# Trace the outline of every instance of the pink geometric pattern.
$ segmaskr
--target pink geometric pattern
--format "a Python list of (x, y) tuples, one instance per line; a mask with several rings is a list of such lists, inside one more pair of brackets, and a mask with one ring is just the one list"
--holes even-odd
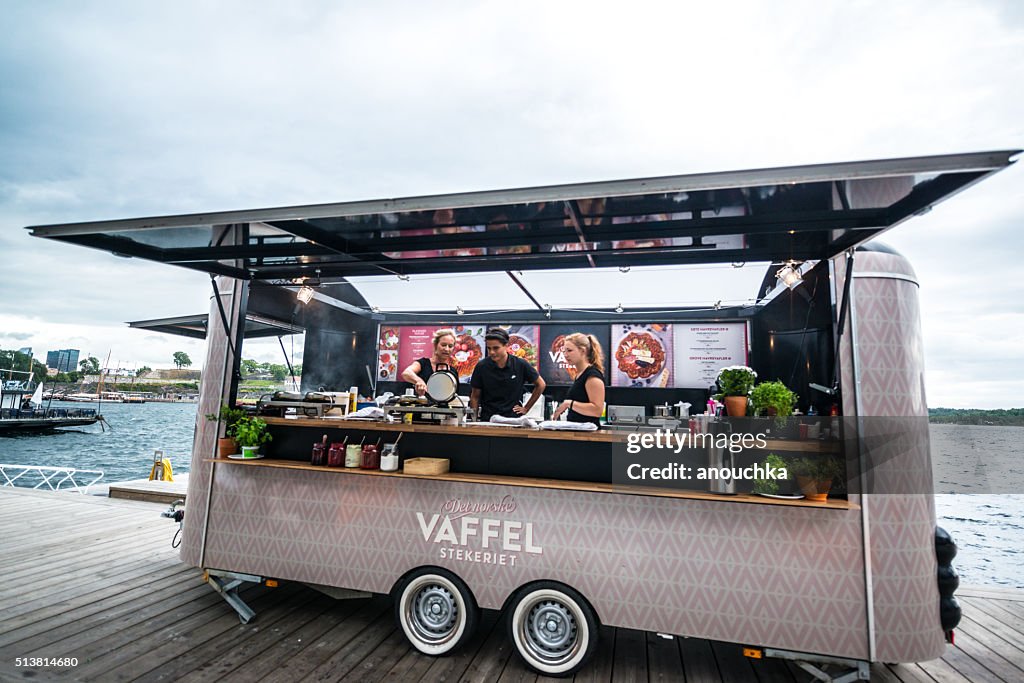
[[(849, 326), (842, 342), (843, 386), (853, 388), (851, 342), (857, 342), (859, 383), (856, 387), (862, 409), (861, 434), (867, 440), (895, 423), (890, 420), (875, 420), (871, 417), (913, 417), (899, 422), (904, 432), (898, 442), (890, 440), (880, 454), (899, 455), (874, 468), (875, 475), (891, 483), (896, 490), (922, 492), (932, 491), (930, 449), (924, 383), (924, 369), (917, 284), (906, 280), (870, 274), (897, 273), (917, 281), (911, 265), (901, 256), (876, 252), (857, 252), (853, 290), (856, 340), (851, 337)], [(868, 495), (862, 503), (868, 509), (875, 636), (875, 661), (923, 661), (941, 656), (946, 646), (939, 622), (934, 541), (935, 513), (933, 496), (924, 493), (903, 495)], [(854, 391), (844, 392), (844, 415), (855, 415)]]
[[(209, 317), (207, 340), (207, 354), (204, 366), (202, 389), (198, 406), (187, 497), (188, 502), (180, 555), (184, 563), (199, 567), (202, 534), (205, 523), (205, 501), (210, 488), (211, 464), (203, 461), (215, 456), (218, 436), (217, 422), (208, 420), (204, 417), (209, 414), (218, 414), (221, 406), (221, 389), (228, 381), (228, 374), (233, 366), (232, 348), (228, 345), (218, 306), (213, 301)], [(221, 276), (216, 280), (221, 299), (229, 320), (236, 320), (241, 289), (248, 286), (246, 282)]]
[[(206, 556), (208, 566), (280, 578), (387, 593), (406, 571), (425, 565), (446, 566), (466, 581), (482, 607), (499, 609), (516, 588), (535, 579), (559, 580), (576, 588), (591, 601), (604, 624), (707, 638), (865, 658), (867, 649), (859, 517), (856, 511), (772, 508), (769, 515), (762, 506), (570, 491), (557, 494), (537, 489), (251, 467), (218, 465)], [(475, 503), (498, 502), (506, 495), (515, 498), (516, 510), (471, 516), (533, 523), (533, 541), (543, 553), (513, 552), (515, 564), (503, 566), (440, 556), (456, 545), (425, 540), (415, 513), (430, 517), (452, 499)], [(469, 538), (469, 548), (481, 551), (480, 538)]]

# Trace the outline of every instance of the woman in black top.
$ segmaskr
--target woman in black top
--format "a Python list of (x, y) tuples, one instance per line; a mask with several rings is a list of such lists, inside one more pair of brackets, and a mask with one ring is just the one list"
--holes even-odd
[(571, 422), (589, 422), (600, 426), (600, 416), (604, 413), (605, 393), (605, 383), (602, 371), (603, 363), (603, 352), (597, 339), (592, 335), (575, 333), (566, 335), (562, 350), (566, 361), (576, 367), (576, 378), (567, 395), (567, 399), (560, 404), (553, 414), (553, 419), (557, 420), (563, 412), (568, 411), (567, 419)]
[(436, 330), (432, 338), (433, 348), (433, 353), (431, 358), (424, 357), (416, 360), (403, 370), (402, 375), (403, 380), (413, 384), (417, 396), (424, 396), (426, 389), (426, 381), (438, 366), (450, 367), (456, 340), (455, 331), (449, 328), (444, 328)]

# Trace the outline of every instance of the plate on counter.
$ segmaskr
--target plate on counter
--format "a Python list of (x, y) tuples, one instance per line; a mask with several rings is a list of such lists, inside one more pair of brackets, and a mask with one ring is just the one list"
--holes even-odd
[(230, 454), (226, 457), (233, 460), (252, 460), (261, 459), (265, 457), (265, 456), (261, 454), (256, 456), (246, 457), (242, 454)]
[(764, 497), (783, 500), (796, 500), (803, 499), (805, 496), (801, 494), (797, 494), (789, 495), (777, 494), (757, 493), (754, 495), (758, 495)]

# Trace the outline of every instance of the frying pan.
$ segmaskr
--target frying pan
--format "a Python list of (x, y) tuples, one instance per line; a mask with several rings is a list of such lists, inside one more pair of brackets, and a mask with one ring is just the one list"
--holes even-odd
[(426, 394), (428, 398), (436, 404), (441, 404), (446, 405), (457, 396), (459, 380), (455, 372), (447, 367), (437, 369), (427, 378), (426, 385)]

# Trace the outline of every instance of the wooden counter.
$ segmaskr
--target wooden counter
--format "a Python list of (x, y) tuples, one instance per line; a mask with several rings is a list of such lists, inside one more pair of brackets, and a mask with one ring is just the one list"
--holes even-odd
[(622, 433), (608, 430), (586, 431), (570, 431), (544, 430), (474, 424), (451, 426), (417, 423), (411, 424), (366, 420), (351, 420), (340, 418), (313, 418), (297, 416), (284, 418), (264, 417), (268, 425), (327, 429), (342, 429), (366, 431), (401, 432), (466, 436), (501, 437), (543, 439), (552, 439), (566, 441), (584, 441), (604, 443), (612, 443), (616, 441), (624, 441), (625, 437)]
[[(575, 442), (624, 443), (630, 431), (624, 428), (616, 429), (602, 429), (595, 431), (570, 431), (544, 430), (475, 424), (451, 426), (417, 423), (411, 424), (366, 420), (349, 420), (341, 418), (315, 418), (297, 416), (284, 418), (268, 417), (263, 418), (269, 425), (324, 429), (335, 429), (397, 433), (402, 432), (421, 434), (528, 439), (543, 439)], [(789, 452), (839, 453), (839, 442), (816, 440), (784, 440), (768, 439), (765, 449)]]
[(301, 470), (341, 476), (370, 476), (424, 479), (505, 486), (552, 489), (575, 491), (699, 500), (739, 504), (751, 504), (792, 507), (804, 507), (833, 510), (857, 510), (860, 506), (842, 499), (830, 499), (825, 502), (817, 502), (804, 499), (778, 499), (749, 494), (723, 495), (714, 494), (704, 491), (694, 491), (550, 479), (451, 472), (440, 475), (414, 475), (401, 472), (387, 472), (354, 468), (335, 468), (313, 465), (298, 461), (261, 458), (261, 459), (238, 460), (223, 458), (214, 458), (206, 461), (224, 465)]

